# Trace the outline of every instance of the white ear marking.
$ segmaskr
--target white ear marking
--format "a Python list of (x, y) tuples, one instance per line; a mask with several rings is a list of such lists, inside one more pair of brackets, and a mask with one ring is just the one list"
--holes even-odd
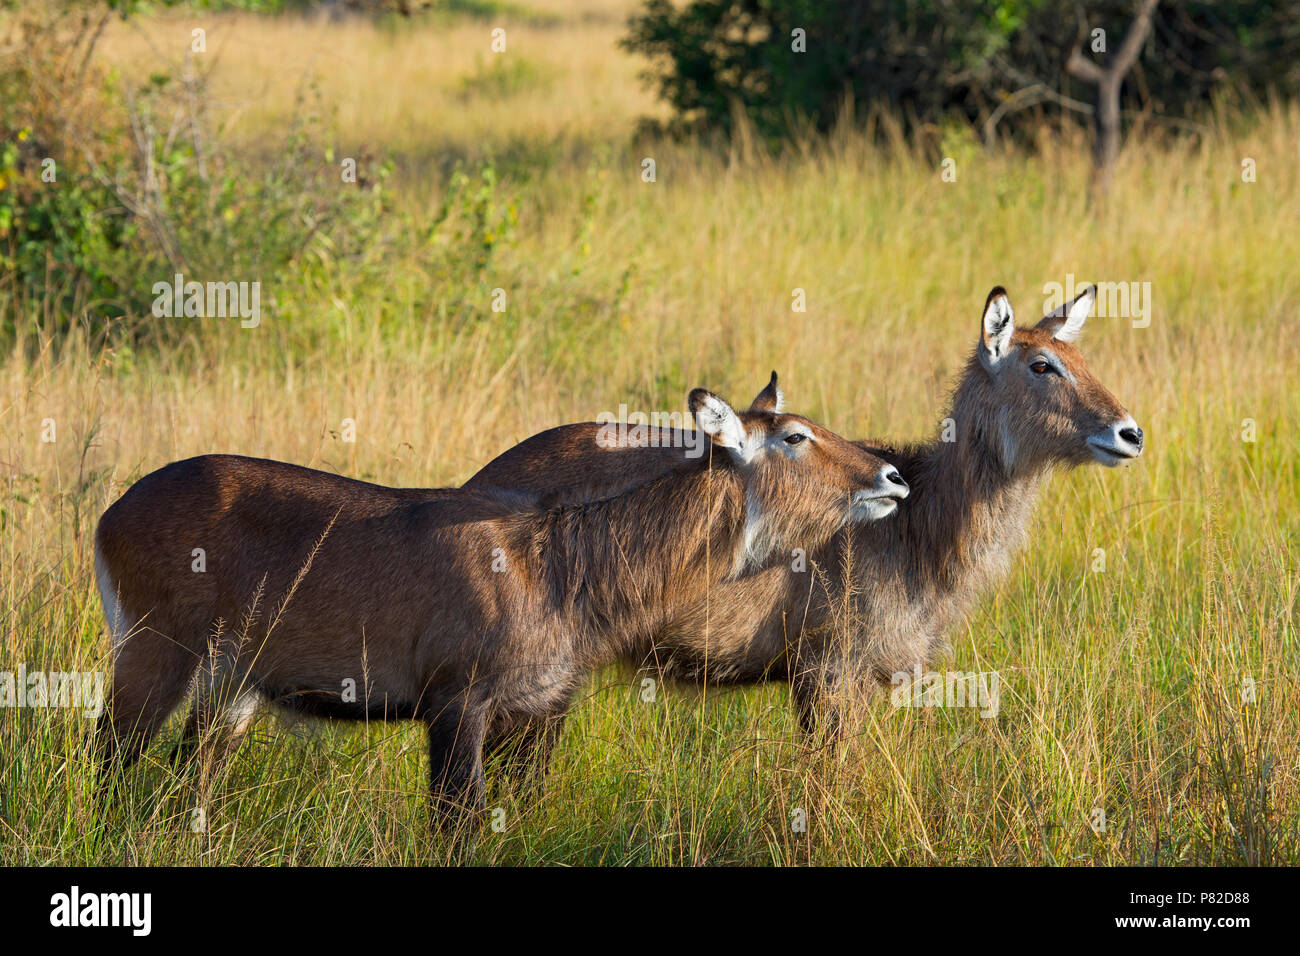
[(769, 382), (755, 398), (750, 407), (750, 411), (763, 412), (773, 414), (781, 414), (784, 402), (784, 395), (779, 387), (777, 373), (773, 370)]
[(998, 287), (990, 294), (983, 320), (983, 332), (982, 336), (983, 354), (989, 365), (998, 362), (1006, 353), (1015, 329), (1014, 314), (1008, 297), (1002, 287)]
[(691, 406), (699, 427), (721, 447), (725, 448), (741, 461), (747, 460), (748, 455), (746, 430), (738, 415), (726, 401), (704, 389), (697, 389), (691, 396)]
[(1054, 334), (1054, 338), (1067, 342), (1074, 342), (1081, 333), (1084, 324), (1090, 314), (1096, 299), (1096, 286), (1092, 285), (1064, 309), (1065, 320)]

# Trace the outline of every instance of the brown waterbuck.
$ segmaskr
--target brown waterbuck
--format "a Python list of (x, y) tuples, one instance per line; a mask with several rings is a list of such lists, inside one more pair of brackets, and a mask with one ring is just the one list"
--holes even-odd
[(710, 591), (760, 573), (796, 548), (817, 548), (847, 524), (884, 518), (908, 492), (894, 467), (803, 417), (779, 413), (774, 382), (744, 414), (703, 388), (691, 392), (688, 403), (709, 443), (698, 458), (630, 492), (567, 507), (539, 509), (511, 493), (385, 488), (284, 463), (229, 456), (205, 456), (171, 464), (139, 480), (103, 515), (96, 533), (96, 569), (111, 639), (115, 675), (98, 732), (104, 763), (134, 760), (193, 683), (197, 686), (189, 736), (215, 725), (242, 729), (258, 701), (318, 717), (424, 720), (428, 727), (433, 803), (443, 820), (484, 806), (483, 749), (527, 741), (511, 749), (542, 769), (572, 694), (590, 670), (619, 660), (639, 666), (656, 654), (652, 639), (679, 607), (708, 607)]
[[(804, 731), (812, 732), (830, 691), (855, 677), (868, 688), (927, 665), (945, 645), (945, 636), (992, 582), (1005, 573), (1027, 530), (1040, 481), (1055, 467), (1095, 461), (1111, 467), (1139, 456), (1144, 434), (1120, 403), (1097, 380), (1074, 345), (1095, 300), (1095, 286), (1029, 328), (1017, 329), (1006, 292), (999, 286), (987, 296), (978, 343), (957, 384), (941, 435), (930, 442), (899, 446), (873, 440), (857, 444), (897, 466), (913, 491), (907, 506), (886, 520), (845, 530), (809, 558), (826, 573), (811, 587), (813, 577), (779, 565), (713, 592), (708, 639), (711, 661), (731, 661), (733, 670), (717, 676), (739, 679), (777, 678), (790, 680)], [(472, 478), (464, 487), (512, 489), (552, 505), (600, 494), (602, 488), (623, 489), (684, 467), (682, 450), (693, 442), (647, 431), (615, 452), (597, 449), (601, 425), (588, 423), (563, 426), (538, 434), (502, 454)], [(686, 638), (690, 627), (704, 629), (704, 614), (686, 609), (671, 624), (676, 636), (666, 644), (706, 643), (703, 637)], [(836, 732), (835, 708), (827, 708), (827, 731)]]

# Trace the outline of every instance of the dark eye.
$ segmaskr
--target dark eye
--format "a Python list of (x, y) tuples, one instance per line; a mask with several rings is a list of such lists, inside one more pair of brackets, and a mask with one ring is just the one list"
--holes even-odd
[(784, 440), (787, 444), (796, 445), (806, 440), (807, 436), (801, 433), (795, 433), (786, 437)]
[(1038, 374), (1043, 374), (1052, 370), (1052, 367), (1047, 363), (1043, 361), (1038, 361), (1031, 364), (1031, 370)]

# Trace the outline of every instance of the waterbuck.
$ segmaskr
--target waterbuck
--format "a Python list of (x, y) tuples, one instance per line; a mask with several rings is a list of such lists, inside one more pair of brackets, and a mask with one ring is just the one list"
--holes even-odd
[(886, 517), (908, 493), (895, 468), (807, 419), (775, 411), (774, 385), (744, 414), (703, 388), (692, 391), (688, 404), (709, 441), (708, 453), (629, 493), (568, 507), (538, 509), (514, 494), (455, 489), (392, 489), (284, 463), (230, 456), (205, 456), (173, 463), (141, 479), (103, 514), (96, 533), (96, 571), (112, 642), (114, 681), (98, 733), (104, 763), (134, 760), (195, 681), (197, 688), (188, 734), (214, 724), (243, 726), (258, 701), (324, 718), (419, 719), (427, 723), (434, 813), (446, 821), (484, 806), (483, 748), (525, 739), (535, 767), (542, 768), (574, 690), (594, 668), (620, 660), (640, 665), (657, 654), (652, 639), (679, 607), (706, 607), (711, 591), (787, 560), (791, 549), (821, 547), (844, 525)]
[[(825, 572), (810, 591), (811, 576), (778, 566), (712, 593), (709, 644), (722, 649), (744, 649), (743, 662), (750, 675), (790, 679), (803, 729), (812, 734), (823, 708), (831, 735), (838, 727), (828, 691), (842, 686), (852, 675), (870, 687), (929, 664), (945, 644), (945, 636), (979, 597), (1006, 569), (1027, 531), (1040, 481), (1054, 468), (1094, 461), (1111, 467), (1136, 458), (1143, 450), (1143, 433), (1124, 408), (1094, 376), (1073, 344), (1092, 308), (1095, 285), (1030, 328), (1016, 329), (1009, 299), (1001, 286), (987, 296), (978, 342), (956, 386), (946, 419), (949, 432), (929, 442), (899, 446), (876, 441), (858, 442), (861, 447), (897, 466), (913, 491), (907, 506), (886, 520), (845, 530), (808, 558)], [(625, 489), (684, 467), (682, 449), (693, 443), (676, 436), (640, 432), (644, 441), (611, 451), (599, 448), (602, 425), (588, 423), (563, 426), (533, 436), (487, 464), (464, 487), (510, 489), (551, 505), (600, 494), (601, 487)], [(703, 614), (682, 611), (677, 628), (702, 624)]]

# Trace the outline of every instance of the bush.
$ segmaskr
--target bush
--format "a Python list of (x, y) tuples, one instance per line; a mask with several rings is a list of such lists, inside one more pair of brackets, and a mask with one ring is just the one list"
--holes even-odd
[[(676, 112), (676, 131), (732, 130), (738, 112), (743, 112), (763, 136), (776, 139), (806, 121), (823, 132), (836, 122), (847, 101), (860, 111), (889, 106), (914, 130), (952, 113), (972, 122), (986, 119), (1011, 96), (1037, 90), (1022, 100), (1034, 111), (1007, 115), (1007, 128), (1014, 132), (1032, 127), (1045, 115), (1080, 115), (1080, 101), (1091, 103), (1091, 90), (1065, 76), (1064, 61), (1098, 28), (1105, 30), (1110, 52), (1117, 48), (1133, 15), (1133, 4), (1124, 0), (1004, 0), (991, 4), (965, 4), (939, 0), (698, 0), (678, 9), (668, 0), (650, 0), (634, 19), (624, 47), (650, 57), (655, 65), (649, 76)], [(1252, 100), (1273, 89), (1290, 96), (1300, 87), (1300, 2), (1293, 0), (1192, 1), (1158, 6), (1153, 34), (1125, 88), (1125, 107), (1159, 116), (1188, 117), (1225, 93)], [(797, 52), (795, 30), (803, 30), (807, 52)]]
[(227, 152), (209, 126), (203, 78), (186, 64), (173, 73), (158, 73), (138, 89), (94, 69), (91, 54), (102, 20), (75, 6), (42, 11), (30, 7), (16, 21), (16, 36), (0, 64), (0, 179), (0, 335), (11, 343), (21, 326), (60, 336), (75, 324), (139, 341), (180, 334), (187, 324), (145, 321), (155, 300), (153, 285), (179, 274), (200, 281), (256, 281), (291, 294), (295, 286), (337, 285), (350, 279), (381, 284), (399, 257), (435, 281), (452, 278), (462, 286), (475, 286), (497, 247), (511, 238), (516, 205), (498, 200), (495, 173), (489, 166), (475, 176), (458, 169), (451, 179), (444, 204), (427, 228), (393, 211), (383, 187), (392, 165), (367, 156), (344, 158), (327, 145), (333, 138), (306, 95), (274, 164), (260, 166)]

